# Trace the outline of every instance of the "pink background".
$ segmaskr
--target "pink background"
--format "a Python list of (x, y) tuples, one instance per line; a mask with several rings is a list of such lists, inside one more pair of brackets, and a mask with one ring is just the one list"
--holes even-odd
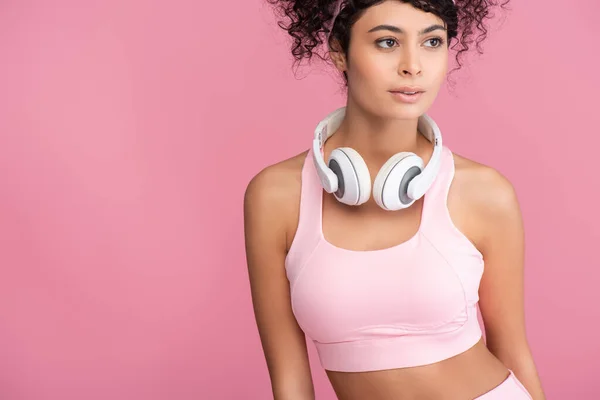
[[(243, 245), (242, 202), (246, 184), (262, 167), (306, 150), (318, 118), (344, 102), (331, 72), (320, 64), (292, 73), (287, 35), (277, 27), (271, 10), (260, 0), (216, 1), (3, 1), (0, 9), (0, 397), (5, 400), (94, 399), (270, 399), (269, 380), (252, 312)], [(511, 180), (519, 193), (526, 226), (526, 309), (529, 338), (548, 399), (600, 399), (600, 346), (598, 340), (600, 264), (597, 253), (600, 231), (598, 163), (599, 88), (597, 39), (600, 32), (595, 20), (600, 8), (595, 0), (557, 2), (513, 1), (513, 11), (500, 29), (493, 29), (484, 45), (486, 54), (452, 77), (458, 83), (452, 95), (445, 87), (430, 112), (442, 128), (446, 142), (454, 151), (497, 168)], [(318, 399), (335, 399), (311, 344), (310, 350)]]

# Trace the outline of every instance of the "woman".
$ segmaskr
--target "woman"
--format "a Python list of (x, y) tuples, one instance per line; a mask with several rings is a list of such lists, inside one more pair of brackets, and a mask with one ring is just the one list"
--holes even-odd
[[(311, 56), (326, 32), (331, 60), (348, 85), (346, 106), (326, 116), (317, 126), (312, 149), (265, 168), (252, 179), (246, 190), (244, 204), (246, 251), (254, 310), (275, 399), (315, 399), (305, 339), (311, 337), (334, 390), (340, 400), (427, 399), (459, 400), (474, 399), (545, 399), (526, 337), (523, 304), (523, 227), (518, 203), (512, 184), (496, 170), (453, 153), (441, 142), (441, 130), (426, 114), (447, 74), (449, 42), (462, 27), (462, 43), (467, 43), (475, 28), (485, 31), (482, 24), (494, 4), (493, 0), (363, 0), (345, 1), (299, 0), (271, 0), (292, 21), (286, 28), (295, 41), (292, 53), (299, 59)], [(476, 318), (477, 303), (482, 313), (487, 341), (483, 337)]]

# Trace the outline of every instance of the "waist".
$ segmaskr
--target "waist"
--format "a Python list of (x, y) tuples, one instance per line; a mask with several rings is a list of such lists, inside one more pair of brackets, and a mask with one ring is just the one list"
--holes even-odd
[(392, 399), (413, 400), (429, 398), (460, 399), (475, 398), (499, 385), (507, 378), (509, 371), (487, 348), (482, 338), (474, 345), (462, 353), (441, 361), (426, 365), (409, 368), (396, 368), (384, 370), (350, 373), (326, 370), (326, 373), (339, 400), (351, 400), (368, 399), (375, 400)]

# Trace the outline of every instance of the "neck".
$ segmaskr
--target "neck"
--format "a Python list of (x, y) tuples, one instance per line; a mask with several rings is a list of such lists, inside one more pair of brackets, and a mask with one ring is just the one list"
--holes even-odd
[(350, 147), (359, 152), (367, 163), (379, 163), (383, 162), (396, 153), (404, 151), (412, 152), (422, 157), (425, 161), (429, 159), (433, 146), (423, 135), (418, 132), (418, 119), (398, 119), (382, 118), (369, 113), (349, 101), (346, 107), (345, 117), (340, 126), (329, 142), (331, 147)]

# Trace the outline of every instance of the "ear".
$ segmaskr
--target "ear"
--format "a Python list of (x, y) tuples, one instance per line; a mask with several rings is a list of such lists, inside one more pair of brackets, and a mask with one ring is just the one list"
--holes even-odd
[(332, 48), (329, 53), (329, 55), (335, 67), (341, 72), (347, 71), (347, 66), (346, 57), (341, 48), (340, 44), (336, 39), (332, 39)]

